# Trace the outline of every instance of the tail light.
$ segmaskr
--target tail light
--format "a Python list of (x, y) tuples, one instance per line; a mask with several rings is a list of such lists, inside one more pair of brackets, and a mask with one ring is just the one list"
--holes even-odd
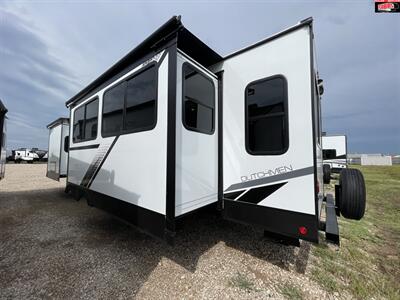
[(299, 233), (304, 236), (307, 235), (308, 230), (307, 229), (305, 226), (300, 226), (298, 229)]

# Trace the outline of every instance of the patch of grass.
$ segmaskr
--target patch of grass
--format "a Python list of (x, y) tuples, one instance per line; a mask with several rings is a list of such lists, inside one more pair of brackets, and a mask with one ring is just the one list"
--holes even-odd
[(293, 285), (288, 283), (282, 285), (280, 289), (281, 293), (288, 299), (297, 299), (299, 300), (304, 298), (303, 292), (300, 289)]
[(246, 291), (249, 292), (255, 290), (256, 290), (253, 283), (243, 274), (239, 272), (237, 272), (236, 275), (231, 278), (229, 282), (230, 285)]
[(383, 299), (400, 299), (400, 290), (398, 286), (398, 280), (400, 276), (400, 166), (382, 167), (358, 167), (363, 173), (365, 179), (367, 191), (367, 208), (364, 218), (359, 221), (347, 220), (343, 218), (339, 218), (341, 245), (339, 250), (328, 246), (323, 243), (312, 248), (313, 257), (316, 257), (316, 262), (311, 269), (311, 277), (329, 292), (341, 292), (345, 291), (354, 297), (360, 299), (370, 298)]

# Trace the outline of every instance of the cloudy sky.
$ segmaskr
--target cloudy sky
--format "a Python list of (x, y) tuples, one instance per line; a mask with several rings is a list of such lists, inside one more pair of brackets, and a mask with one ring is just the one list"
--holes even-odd
[(47, 124), (58, 117), (69, 115), (64, 103), (133, 48), (173, 15), (181, 15), (185, 26), (220, 54), (225, 55), (284, 29), (310, 16), (314, 16), (318, 69), (325, 83), (325, 93), (323, 99), (323, 129), (329, 133), (347, 133), (350, 152), (377, 153), (400, 153), (400, 14), (375, 14), (373, 0), (349, 1), (200, 1), (102, 1), (98, 3), (90, 1), (46, 2), (24, 1), (0, 1), (0, 97), (9, 110), (8, 148), (25, 147), (47, 148)]

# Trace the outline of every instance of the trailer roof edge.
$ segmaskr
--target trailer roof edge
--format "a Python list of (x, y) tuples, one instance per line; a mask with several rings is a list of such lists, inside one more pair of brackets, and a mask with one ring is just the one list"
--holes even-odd
[(66, 123), (70, 124), (69, 123), (69, 118), (63, 117), (61, 117), (57, 119), (47, 125), (46, 127), (49, 129), (56, 126), (56, 125)]
[(301, 21), (295, 25), (281, 31), (273, 35), (263, 39), (251, 45), (234, 52), (227, 55), (223, 58), (224, 60), (229, 59), (244, 52), (252, 49), (271, 41), (280, 37), (281, 36), (296, 30), (302, 27), (307, 26), (311, 26), (313, 22), (313, 18), (309, 17)]

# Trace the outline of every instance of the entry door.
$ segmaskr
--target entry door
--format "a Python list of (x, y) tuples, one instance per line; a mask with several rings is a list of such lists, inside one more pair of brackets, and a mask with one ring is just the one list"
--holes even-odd
[(176, 207), (175, 211), (176, 217), (217, 201), (218, 183), (218, 144), (217, 127), (218, 121), (217, 92), (218, 82), (216, 76), (200, 65), (192, 61), (182, 53), (178, 53), (177, 68), (177, 89), (176, 122)]

